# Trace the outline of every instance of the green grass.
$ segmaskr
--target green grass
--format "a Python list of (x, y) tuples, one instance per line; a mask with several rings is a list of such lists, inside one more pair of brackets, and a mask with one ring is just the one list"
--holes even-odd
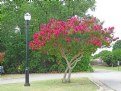
[(121, 66), (119, 67), (113, 67), (101, 66), (93, 66), (94, 71), (95, 70), (97, 69), (101, 69), (110, 70), (121, 71)]
[(35, 81), (31, 82), (31, 86), (29, 87), (22, 86), (25, 84), (22, 83), (14, 84), (0, 85), (0, 91), (95, 91), (99, 88), (87, 78), (81, 78), (79, 79), (72, 79), (72, 82), (70, 83), (62, 83), (61, 80), (55, 80), (39, 81)]

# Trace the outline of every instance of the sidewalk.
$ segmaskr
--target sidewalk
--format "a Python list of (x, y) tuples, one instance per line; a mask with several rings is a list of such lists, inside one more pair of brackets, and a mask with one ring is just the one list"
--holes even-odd
[[(62, 79), (64, 74), (62, 73), (58, 73), (50, 74), (52, 73), (48, 74), (49, 73), (45, 74), (47, 73), (43, 74), (30, 74), (29, 77), (30, 82), (33, 81), (41, 80), (45, 80), (58, 79)], [(24, 84), (25, 80), (24, 74), (19, 78), (10, 78), (4, 79), (6, 78), (2, 79), (0, 76), (0, 84), (5, 84), (16, 83), (23, 82)], [(72, 78), (76, 78), (85, 77), (90, 77), (90, 74), (88, 73), (72, 73)]]

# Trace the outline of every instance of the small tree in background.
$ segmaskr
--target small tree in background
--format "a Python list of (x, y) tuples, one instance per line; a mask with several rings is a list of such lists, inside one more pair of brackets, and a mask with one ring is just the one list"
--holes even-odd
[(113, 50), (112, 53), (113, 51), (113, 56), (117, 63), (117, 61), (120, 61), (121, 63), (121, 40), (118, 40), (118, 42), (117, 40), (113, 46)]
[(113, 56), (113, 57), (116, 62), (119, 61), (121, 62), (121, 49), (117, 49), (113, 51), (112, 50)]
[(121, 40), (118, 40), (118, 42), (117, 40), (113, 46), (113, 50), (115, 50), (120, 49), (121, 51)]
[(111, 51), (104, 50), (103, 52), (102, 50), (100, 57), (101, 55), (101, 59), (109, 66), (112, 66), (113, 67), (115, 63), (115, 60), (113, 59), (113, 55)]
[(43, 24), (38, 32), (34, 34), (33, 38), (33, 42), (32, 40), (29, 45), (32, 50), (39, 50), (41, 54), (42, 53), (53, 55), (54, 55), (58, 58), (64, 58), (66, 62), (67, 65), (63, 79), (63, 82), (70, 82), (71, 73), (74, 68), (79, 61), (81, 61), (81, 58), (85, 55), (90, 55), (95, 52), (97, 48), (103, 47), (105, 46), (109, 46), (112, 41), (113, 41), (113, 37), (110, 35), (113, 33), (114, 27), (105, 28), (105, 29), (103, 28), (101, 23), (97, 21), (97, 19), (96, 18), (86, 19), (86, 18), (81, 20), (80, 17), (76, 16), (71, 18), (66, 21), (58, 21), (52, 18), (48, 24)]
[(103, 50), (97, 54), (96, 53), (93, 57), (93, 59), (100, 58), (102, 59), (103, 56), (109, 52), (111, 52), (107, 50)]

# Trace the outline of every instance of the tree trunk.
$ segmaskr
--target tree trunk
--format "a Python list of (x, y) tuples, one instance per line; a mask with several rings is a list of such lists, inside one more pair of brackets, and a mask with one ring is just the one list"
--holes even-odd
[(64, 76), (62, 80), (62, 82), (66, 83), (70, 83), (71, 75), (73, 69), (76, 65), (79, 60), (80, 59), (78, 59), (73, 62), (69, 62), (67, 59), (68, 63), (68, 64), (65, 71)]
[(66, 82), (66, 77), (68, 73), (67, 74), (68, 70), (68, 67), (67, 67), (64, 74), (62, 81), (62, 82), (66, 83), (67, 81)]
[(72, 70), (70, 68), (68, 74), (67, 82), (70, 83), (71, 74)]
[(113, 64), (112, 62), (112, 66), (113, 68)]
[(62, 82), (67, 83), (65, 82), (69, 83), (70, 82), (71, 74), (73, 69), (76, 65), (81, 59), (81, 56), (82, 58), (80, 51), (78, 54), (77, 52), (77, 56), (76, 54), (69, 62), (67, 55), (65, 54), (65, 50), (62, 48), (60, 51), (63, 58), (66, 60), (67, 66), (63, 77)]
[(62, 81), (64, 83), (69, 83), (70, 81), (72, 69), (70, 69), (67, 67), (64, 74)]

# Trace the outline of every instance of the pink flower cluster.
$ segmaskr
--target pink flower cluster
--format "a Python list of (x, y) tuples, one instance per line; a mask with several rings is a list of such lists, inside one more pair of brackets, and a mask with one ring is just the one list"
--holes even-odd
[[(32, 40), (29, 44), (29, 46), (32, 50), (36, 50), (43, 47), (48, 43), (52, 42), (54, 47), (58, 46), (57, 39), (63, 38), (63, 41), (67, 43), (71, 43), (73, 41), (77, 42), (81, 42), (79, 37), (70, 37), (70, 35), (80, 34), (80, 35), (91, 33), (92, 31), (95, 32), (99, 32), (100, 34), (100, 36), (98, 36), (94, 34), (90, 35), (92, 36), (86, 36), (89, 37), (87, 41), (86, 40), (87, 44), (94, 44), (94, 46), (99, 46), (99, 47), (103, 45), (102, 40), (103, 38), (103, 41), (108, 42), (107, 37), (111, 38), (110, 35), (112, 32), (113, 34), (114, 27), (111, 27), (103, 29), (102, 25), (98, 23), (96, 23), (96, 19), (95, 17), (91, 19), (88, 19), (80, 20), (80, 18), (76, 16), (77, 17), (73, 17), (69, 19), (65, 22), (66, 21), (58, 21), (54, 19), (51, 19), (49, 23), (47, 24), (42, 24), (42, 25), (39, 32), (35, 33), (33, 37), (33, 42)], [(57, 40), (56, 41), (56, 42), (53, 41)]]
[(88, 42), (88, 44), (94, 44), (96, 46), (100, 46), (98, 47), (102, 46), (102, 43), (99, 38), (92, 38), (94, 39), (89, 39)]

